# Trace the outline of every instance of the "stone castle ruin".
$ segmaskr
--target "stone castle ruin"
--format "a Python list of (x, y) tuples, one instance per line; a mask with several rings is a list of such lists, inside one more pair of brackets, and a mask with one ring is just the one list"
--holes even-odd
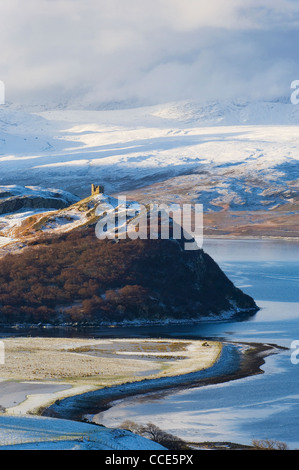
[(92, 196), (104, 193), (104, 186), (100, 185), (98, 185), (92, 184), (91, 187), (91, 194)]

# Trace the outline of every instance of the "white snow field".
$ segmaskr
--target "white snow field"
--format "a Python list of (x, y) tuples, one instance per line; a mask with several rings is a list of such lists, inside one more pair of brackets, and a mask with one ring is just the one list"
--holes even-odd
[(192, 176), (193, 199), (201, 197), (208, 209), (214, 210), (218, 201), (230, 203), (232, 207), (257, 208), (291, 199), (294, 192), (298, 192), (299, 124), (299, 107), (286, 101), (271, 102), (227, 102), (202, 105), (191, 102), (172, 103), (135, 109), (90, 111), (65, 109), (25, 111), (8, 105), (0, 107), (0, 185), (10, 185), (14, 184), (64, 189), (80, 197), (88, 196), (91, 183), (105, 184), (105, 192), (109, 194), (144, 187), (153, 183), (165, 181), (175, 177), (178, 189), (186, 177)]
[(106, 428), (91, 424), (51, 418), (37, 417), (30, 416), (22, 417), (0, 416), (0, 450), (45, 450), (49, 449), (58, 450), (164, 450), (164, 447), (152, 441), (136, 435), (124, 430), (112, 429)]

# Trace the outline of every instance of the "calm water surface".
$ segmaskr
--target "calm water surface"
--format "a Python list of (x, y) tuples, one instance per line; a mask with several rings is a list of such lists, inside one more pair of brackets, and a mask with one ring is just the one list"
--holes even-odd
[[(127, 418), (143, 424), (151, 421), (163, 429), (190, 441), (229, 441), (248, 444), (254, 439), (273, 439), (286, 442), (290, 448), (299, 448), (299, 365), (291, 364), (291, 350), (289, 349), (273, 356), (268, 357), (263, 368), (264, 374), (234, 381), (228, 383), (192, 389), (174, 393), (139, 397), (121, 401), (100, 416), (100, 421), (107, 426), (117, 426)], [(81, 330), (65, 329), (1, 330), (0, 336), (31, 336), (86, 337), (153, 337), (188, 338), (213, 338), (232, 341), (271, 343), (290, 348), (292, 341), (299, 340), (299, 243), (291, 242), (258, 240), (206, 240), (203, 247), (218, 263), (231, 280), (245, 292), (254, 297), (261, 310), (249, 321), (204, 323), (196, 325), (122, 328), (101, 328)]]
[[(299, 448), (299, 365), (292, 364), (291, 359), (292, 348), (267, 358), (263, 368), (264, 374), (234, 381), (228, 383), (192, 389), (174, 393), (139, 397), (118, 402), (108, 411), (99, 415), (100, 421), (107, 426), (117, 426), (127, 418), (144, 424), (150, 421), (167, 431), (192, 441), (229, 441), (248, 444), (254, 439), (273, 439), (286, 442), (291, 449)], [(289, 348), (293, 340), (299, 340), (299, 244), (295, 242), (267, 241), (247, 241), (207, 240), (203, 248), (216, 260), (232, 281), (245, 292), (254, 297), (261, 309), (250, 321), (206, 323), (197, 326), (171, 327), (135, 330), (135, 334), (145, 335), (149, 334), (182, 338), (216, 338), (233, 341), (272, 343)]]

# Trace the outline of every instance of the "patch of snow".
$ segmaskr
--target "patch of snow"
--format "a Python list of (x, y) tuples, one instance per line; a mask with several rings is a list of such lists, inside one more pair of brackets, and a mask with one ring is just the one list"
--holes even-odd
[(122, 430), (105, 428), (97, 425), (51, 418), (25, 416), (27, 417), (22, 417), (0, 416), (0, 450), (7, 450), (36, 449), (45, 450), (49, 449), (64, 450), (153, 450), (160, 451), (164, 449), (161, 445), (139, 436), (133, 434), (128, 431)]

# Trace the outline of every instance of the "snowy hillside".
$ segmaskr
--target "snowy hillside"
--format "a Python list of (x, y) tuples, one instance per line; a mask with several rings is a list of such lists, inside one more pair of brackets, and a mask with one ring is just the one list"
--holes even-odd
[[(53, 110), (30, 113), (7, 106), (0, 107), (0, 184), (18, 184), (61, 188), (81, 197), (88, 196), (91, 183), (105, 184), (105, 193), (127, 192), (157, 183), (175, 184), (177, 195), (189, 196), (189, 200), (203, 202), (205, 210), (215, 210), (226, 205), (233, 209), (260, 209), (290, 202), (298, 195), (299, 107), (287, 102), (273, 102), (235, 103), (231, 102), (213, 103), (202, 105), (190, 102), (174, 103), (137, 109), (94, 111)], [(186, 177), (189, 183), (186, 190)]]
[(28, 416), (22, 417), (0, 416), (0, 450), (78, 450), (162, 450), (165, 448), (152, 441), (123, 430), (105, 428), (90, 424), (58, 419)]
[[(113, 217), (118, 218), (117, 229), (113, 226), (111, 230), (111, 236), (116, 231), (129, 233), (128, 223), (143, 211), (146, 215), (146, 209), (133, 201), (126, 201), (112, 197), (103, 193), (90, 196), (81, 200), (64, 191), (45, 189), (38, 187), (24, 187), (16, 186), (0, 186), (0, 247), (7, 247), (13, 243), (21, 243), (22, 247), (27, 239), (38, 238), (41, 233), (54, 234), (67, 232), (86, 224), (94, 223), (99, 219), (109, 214)], [(105, 228), (105, 238), (107, 233)]]
[(18, 185), (0, 186), (0, 247), (15, 239), (15, 230), (20, 229), (25, 219), (47, 212), (56, 211), (60, 209), (67, 208), (78, 201), (78, 198), (67, 192), (55, 189), (48, 189), (35, 186), (25, 187)]
[(78, 198), (68, 192), (57, 189), (49, 188), (44, 188), (36, 186), (27, 186), (25, 187), (17, 185), (8, 185), (4, 186), (0, 186), (0, 214), (5, 214), (18, 211), (22, 209), (31, 208), (35, 209), (39, 208), (50, 209), (56, 209), (66, 207), (78, 201)]

